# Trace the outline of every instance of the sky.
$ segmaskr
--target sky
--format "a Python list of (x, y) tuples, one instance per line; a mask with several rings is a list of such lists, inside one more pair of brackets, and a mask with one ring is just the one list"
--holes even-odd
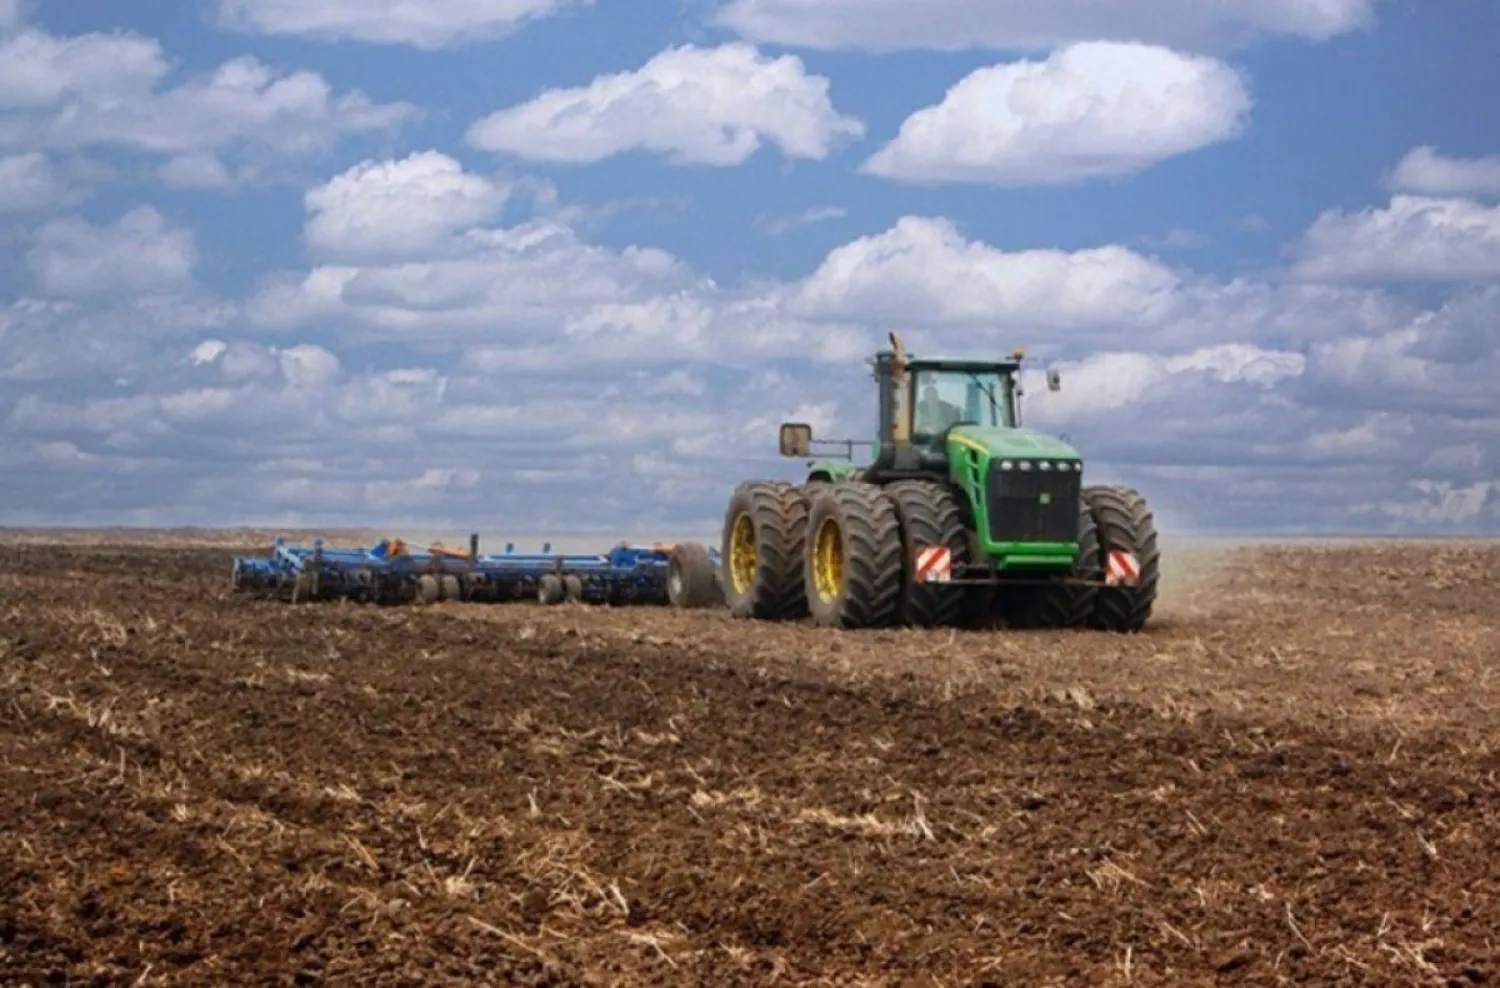
[(867, 361), (896, 330), (915, 354), (1027, 355), (1025, 423), (1076, 444), (1092, 482), (1129, 484), (1145, 494), (1166, 532), (1500, 534), (1500, 130), (1491, 95), (1500, 91), (1500, 4), (1490, 0), (433, 0), (155, 0), (0, 0), (0, 526), (393, 526), (535, 532), (715, 529), (739, 480), (800, 478), (804, 465), (777, 457), (777, 424), (806, 420), (821, 438), (872, 438), (876, 405)]

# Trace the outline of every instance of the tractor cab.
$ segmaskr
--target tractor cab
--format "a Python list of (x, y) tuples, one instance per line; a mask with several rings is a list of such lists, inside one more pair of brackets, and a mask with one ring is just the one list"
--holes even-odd
[[(857, 478), (874, 483), (926, 477), (951, 478), (951, 446), (972, 448), (976, 442), (991, 442), (1022, 431), (1020, 402), (1023, 392), (1019, 378), (1025, 353), (1018, 349), (1006, 358), (910, 358), (899, 335), (890, 334), (891, 349), (876, 354), (872, 362), (878, 402), (878, 430), (871, 463), (863, 468), (826, 461), (814, 463), (811, 479)], [(807, 423), (787, 423), (782, 426), (781, 453), (790, 457), (812, 457), (815, 445), (845, 446), (847, 460), (852, 461), (855, 442), (848, 440), (815, 440)], [(1054, 369), (1047, 376), (1049, 390), (1060, 390), (1060, 377)]]
[(1007, 368), (948, 361), (926, 361), (910, 366), (910, 391), (906, 397), (911, 409), (910, 435), (915, 444), (929, 446), (940, 441), (956, 425), (971, 425), (986, 428), (1009, 428), (1015, 426), (1015, 380)]

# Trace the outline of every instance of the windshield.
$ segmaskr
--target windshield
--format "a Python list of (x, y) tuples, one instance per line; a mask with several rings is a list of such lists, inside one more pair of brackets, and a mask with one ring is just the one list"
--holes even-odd
[(963, 422), (985, 427), (1003, 427), (1009, 425), (1010, 381), (1009, 375), (997, 372), (950, 370), (923, 370), (913, 374), (914, 399), (912, 436), (930, 439), (940, 435), (955, 423)]

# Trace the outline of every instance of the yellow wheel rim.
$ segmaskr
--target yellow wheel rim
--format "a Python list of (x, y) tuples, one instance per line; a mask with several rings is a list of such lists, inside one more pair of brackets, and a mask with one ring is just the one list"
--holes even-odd
[(732, 530), (730, 567), (732, 583), (736, 594), (748, 594), (755, 580), (757, 568), (757, 556), (755, 535), (753, 523), (748, 514), (741, 514), (736, 519)]
[(840, 594), (843, 584), (844, 557), (840, 529), (835, 519), (827, 519), (820, 526), (816, 535), (814, 547), (814, 570), (816, 589), (823, 603), (832, 603)]

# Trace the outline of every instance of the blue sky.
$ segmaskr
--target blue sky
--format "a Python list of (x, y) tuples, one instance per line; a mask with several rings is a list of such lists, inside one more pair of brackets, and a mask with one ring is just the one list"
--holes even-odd
[(774, 455), (776, 422), (807, 418), (825, 435), (868, 437), (874, 402), (863, 361), (894, 327), (917, 349), (995, 353), (1018, 345), (1065, 372), (1063, 393), (1032, 387), (1028, 422), (1078, 442), (1096, 479), (1140, 487), (1169, 529), (1203, 531), (1500, 531), (1500, 134), (1487, 95), (1500, 90), (1500, 6), (1486, 0), (1115, 0), (931, 0), (917, 7), (892, 0), (437, 0), (420, 8), (394, 0), (174, 0), (130, 6), (101, 0), (0, 0), (0, 524), (283, 524), (637, 530), (712, 528), (736, 479), (798, 473)]

